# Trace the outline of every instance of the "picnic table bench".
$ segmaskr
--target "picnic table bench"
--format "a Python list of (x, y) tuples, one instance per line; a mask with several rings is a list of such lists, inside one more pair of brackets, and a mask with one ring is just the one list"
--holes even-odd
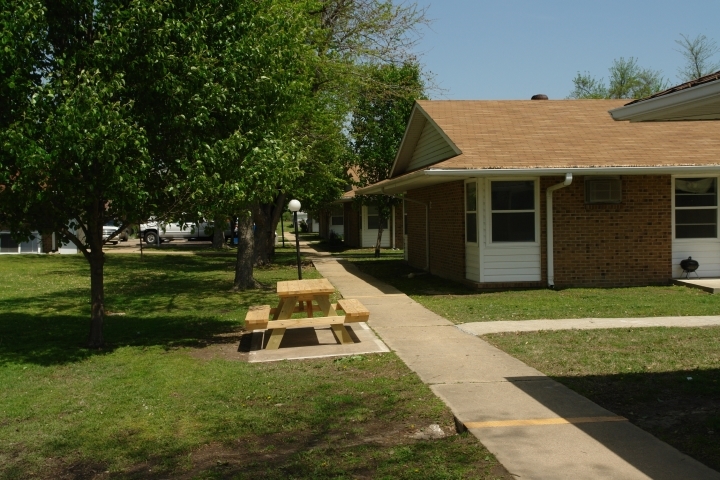
[[(293, 327), (309, 327), (329, 325), (340, 344), (354, 343), (344, 324), (367, 321), (369, 317), (369, 312), (362, 303), (355, 299), (341, 299), (335, 304), (331, 304), (329, 297), (335, 290), (327, 279), (286, 281), (277, 283), (277, 293), (280, 298), (278, 305), (274, 308), (268, 305), (250, 307), (245, 319), (245, 329), (249, 331), (266, 329), (272, 331), (266, 349), (278, 349), (286, 329)], [(293, 313), (306, 313), (306, 318), (291, 318)], [(322, 312), (322, 316), (314, 316), (316, 311)], [(337, 311), (341, 311), (345, 314), (340, 316)]]

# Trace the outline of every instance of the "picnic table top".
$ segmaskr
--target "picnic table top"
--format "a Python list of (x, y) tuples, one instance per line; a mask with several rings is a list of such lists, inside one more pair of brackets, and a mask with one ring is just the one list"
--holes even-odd
[(278, 296), (283, 297), (306, 294), (331, 294), (335, 292), (335, 288), (333, 286), (326, 278), (321, 279), (298, 280), (288, 281), (283, 281), (277, 282), (277, 292)]

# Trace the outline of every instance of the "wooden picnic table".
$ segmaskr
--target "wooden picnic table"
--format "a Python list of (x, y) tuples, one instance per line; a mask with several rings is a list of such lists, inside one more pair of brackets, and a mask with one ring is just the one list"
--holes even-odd
[[(290, 319), (293, 313), (305, 311), (307, 318), (314, 318), (314, 313), (317, 309), (322, 312), (322, 317), (318, 317), (317, 324), (322, 326), (330, 321), (331, 328), (340, 344), (353, 343), (344, 325), (345, 316), (338, 316), (336, 311), (330, 303), (330, 295), (335, 292), (335, 288), (326, 278), (322, 279), (283, 281), (277, 283), (277, 293), (280, 299), (272, 320), (283, 320)], [(277, 349), (287, 328), (274, 328), (272, 332), (266, 348), (271, 349)], [(298, 319), (297, 325), (309, 326), (314, 323), (303, 319)], [(338, 323), (331, 323), (334, 319)], [(337, 317), (332, 319), (326, 317)]]
[[(278, 349), (287, 327), (305, 327), (325, 325), (329, 325), (340, 344), (354, 343), (344, 324), (346, 323), (367, 321), (369, 313), (359, 301), (350, 299), (341, 299), (334, 305), (330, 303), (330, 295), (336, 291), (333, 285), (326, 279), (283, 281), (277, 283), (277, 293), (279, 300), (277, 307), (272, 309), (268, 306), (255, 307), (250, 310), (246, 318), (246, 329), (251, 330), (267, 328), (271, 333), (266, 349)], [(305, 312), (307, 318), (291, 318), (293, 314)], [(338, 315), (337, 309), (344, 311), (345, 315)], [(317, 311), (321, 312), (321, 316), (314, 316)], [(273, 315), (269, 322), (268, 315)]]

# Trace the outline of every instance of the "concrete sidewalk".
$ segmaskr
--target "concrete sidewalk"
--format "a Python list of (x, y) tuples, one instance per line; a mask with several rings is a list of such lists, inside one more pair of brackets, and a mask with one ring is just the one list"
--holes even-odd
[(426, 309), (396, 289), (362, 273), (350, 262), (336, 260), (322, 252), (303, 245), (303, 255), (312, 259), (317, 269), (347, 298), (359, 298), (371, 313), (369, 324), (389, 347), (448, 405), (455, 415), (498, 459), (515, 477), (531, 479), (583, 479), (606, 478), (629, 479), (720, 479), (720, 473), (708, 468), (626, 421), (475, 336), (465, 333), (447, 320)]
[(653, 327), (689, 327), (720, 326), (720, 316), (677, 316), (673, 317), (610, 318), (561, 319), (551, 320), (490, 321), (486, 322), (470, 322), (457, 325), (460, 330), (473, 335), (481, 335), (505, 332), (524, 332), (546, 330), (554, 330), (622, 328)]

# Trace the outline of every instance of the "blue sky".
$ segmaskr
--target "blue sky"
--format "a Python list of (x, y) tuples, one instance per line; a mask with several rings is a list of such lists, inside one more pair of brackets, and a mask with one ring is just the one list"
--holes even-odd
[(542, 1), (522, 0), (417, 0), (418, 6), (428, 6), (428, 17), (435, 19), (418, 46), (425, 67), (435, 74), (437, 84), (446, 91), (432, 94), (432, 98), (459, 99), (528, 99), (535, 93), (545, 93), (552, 99), (565, 99), (572, 89), (572, 80), (578, 71), (587, 71), (597, 77), (605, 77), (613, 59), (621, 57), (636, 57), (640, 66), (661, 71), (671, 84), (679, 83), (676, 70), (684, 63), (676, 42), (681, 33), (694, 37), (700, 33), (720, 43), (720, 0), (686, 0), (682, 2), (661, 0)]

